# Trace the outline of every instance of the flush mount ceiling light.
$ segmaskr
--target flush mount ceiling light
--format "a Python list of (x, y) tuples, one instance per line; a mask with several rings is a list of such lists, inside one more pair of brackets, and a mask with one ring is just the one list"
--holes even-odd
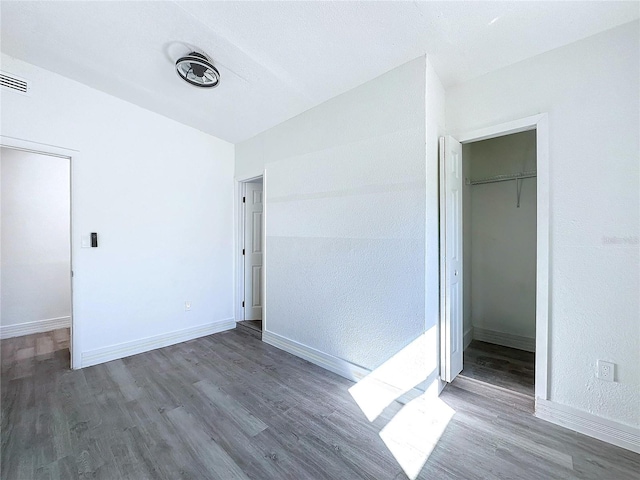
[(176, 60), (176, 71), (181, 78), (192, 85), (205, 88), (212, 88), (218, 86), (220, 79), (220, 75), (218, 71), (205, 55), (195, 52), (189, 54)]

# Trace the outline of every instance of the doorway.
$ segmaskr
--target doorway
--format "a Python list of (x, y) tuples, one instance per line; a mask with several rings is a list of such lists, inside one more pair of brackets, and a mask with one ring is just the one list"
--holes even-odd
[(264, 286), (264, 271), (263, 267), (264, 255), (264, 187), (263, 176), (240, 182), (241, 202), (239, 225), (241, 226), (239, 234), (239, 269), (240, 275), (238, 304), (240, 315), (237, 321), (238, 326), (257, 336), (261, 336), (263, 330)]
[(26, 149), (8, 145), (3, 141), (0, 147), (0, 208), (1, 238), (0, 245), (1, 279), (0, 335), (3, 353), (3, 371), (17, 362), (29, 359), (55, 358), (61, 366), (68, 369), (71, 365), (72, 294), (71, 287), (71, 160), (69, 156)]
[(460, 372), (465, 378), (490, 384), (538, 399), (547, 399), (549, 198), (548, 185), (548, 138), (546, 113), (462, 135), (459, 142), (451, 137), (441, 139), (440, 191), (441, 271), (441, 378), (450, 383)]
[(535, 347), (536, 237), (536, 130), (523, 132), (462, 144), (463, 204), (463, 317), (464, 347), (462, 376), (534, 397)]

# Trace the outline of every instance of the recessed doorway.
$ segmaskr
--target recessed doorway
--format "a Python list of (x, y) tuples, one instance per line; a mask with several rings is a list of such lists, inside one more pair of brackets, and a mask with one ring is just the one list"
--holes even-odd
[(238, 326), (255, 335), (261, 336), (263, 328), (263, 313), (264, 303), (263, 298), (264, 270), (263, 266), (264, 256), (264, 193), (263, 176), (240, 182), (241, 204), (239, 222), (239, 256), (238, 269), (240, 278), (238, 290), (240, 294), (237, 300), (239, 304), (237, 310), (240, 314), (236, 322)]
[(1, 285), (0, 333), (3, 353), (3, 372), (15, 363), (28, 359), (56, 357), (67, 368), (71, 367), (72, 300), (71, 285), (71, 157), (9, 146), (3, 141), (0, 150), (0, 209), (1, 227), (0, 258), (2, 266)]
[(536, 130), (530, 130), (462, 145), (463, 205), (463, 306), (464, 351), (462, 376), (533, 397), (535, 378), (536, 269)]
[(547, 114), (541, 114), (462, 135), (459, 141), (449, 136), (440, 140), (440, 210), (441, 360), (440, 377), (447, 382), (452, 382), (461, 372), (466, 379), (490, 384), (543, 401), (548, 399), (549, 241), (549, 171)]

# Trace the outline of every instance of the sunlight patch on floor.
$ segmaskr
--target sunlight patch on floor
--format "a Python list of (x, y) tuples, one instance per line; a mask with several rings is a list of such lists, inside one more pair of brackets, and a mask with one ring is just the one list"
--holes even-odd
[(348, 390), (369, 421), (373, 422), (390, 404), (417, 386), (424, 386), (426, 379), (430, 382), (426, 391), (403, 406), (378, 434), (407, 476), (413, 480), (418, 476), (456, 411), (438, 398), (437, 356), (438, 346), (437, 328), (434, 326), (409, 344)]
[(434, 326), (397, 353), (348, 390), (369, 421), (374, 421), (387, 406), (404, 394), (426, 380), (429, 375), (435, 371), (437, 361), (435, 352), (437, 348), (436, 328)]
[(417, 477), (455, 413), (451, 407), (438, 398), (434, 398), (432, 394), (425, 394), (407, 403), (381, 431), (380, 436), (408, 477), (413, 480)]

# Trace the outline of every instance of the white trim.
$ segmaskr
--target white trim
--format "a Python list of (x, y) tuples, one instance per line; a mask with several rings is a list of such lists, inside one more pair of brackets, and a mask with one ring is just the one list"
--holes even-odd
[[(286, 352), (310, 362), (356, 383), (370, 374), (371, 370), (323, 352), (295, 341), (271, 332), (263, 331), (262, 336), (262, 341)], [(414, 399), (425, 394), (426, 392), (413, 387), (412, 389), (399, 396), (396, 400), (400, 403), (405, 404)]]
[(326, 353), (320, 351), (308, 346), (269, 331), (263, 330), (262, 340), (266, 343), (278, 348), (328, 370), (352, 381), (356, 382), (361, 380), (369, 374), (370, 370)]
[(78, 150), (8, 136), (0, 135), (0, 146), (41, 154), (65, 158), (69, 158), (70, 164), (70, 246), (70, 290), (71, 294), (70, 331), (70, 355), (71, 359), (70, 364), (72, 369), (77, 369), (81, 368), (80, 354), (78, 354), (81, 350), (81, 322), (74, 315), (74, 306), (75, 302), (73, 273), (74, 263), (74, 240), (76, 233), (74, 222), (75, 203), (74, 166), (77, 162), (81, 162), (81, 156)]
[(226, 319), (220, 321), (154, 336), (84, 352), (82, 352), (82, 368), (138, 354), (205, 336), (235, 328), (236, 322), (232, 319)]
[(66, 316), (64, 317), (60, 317), (21, 323), (17, 324), (0, 326), (0, 339), (4, 339), (9, 338), (50, 331), (63, 328), (69, 328), (71, 324), (71, 316)]
[(550, 237), (550, 193), (549, 188), (550, 182), (548, 116), (544, 114), (539, 119), (536, 126), (537, 176), (537, 204), (536, 211), (537, 232), (536, 271), (536, 347), (535, 370), (535, 397), (549, 400), (548, 389), (549, 321), (549, 313)]
[(536, 344), (536, 339), (534, 338), (521, 336), (508, 333), (495, 331), (477, 327), (473, 327), (473, 339), (489, 343), (522, 350), (530, 352), (535, 352)]
[(0, 144), (5, 147), (14, 148), (27, 151), (34, 153), (39, 153), (66, 158), (70, 158), (80, 152), (77, 150), (65, 147), (56, 146), (39, 142), (36, 142), (9, 136), (4, 135), (0, 135)]
[(244, 273), (243, 257), (241, 253), (242, 245), (244, 220), (243, 219), (244, 211), (242, 203), (242, 198), (244, 195), (244, 185), (241, 180), (236, 180), (235, 185), (235, 208), (234, 217), (236, 220), (236, 227), (234, 231), (235, 267), (235, 280), (234, 284), (235, 288), (234, 295), (234, 318), (236, 322), (244, 320), (244, 311), (242, 307), (243, 294), (244, 290)]
[(547, 117), (547, 113), (542, 113), (520, 119), (468, 132), (459, 136), (458, 139), (461, 143), (475, 142), (484, 140), (536, 129), (539, 122)]
[(548, 116), (547, 112), (458, 135), (458, 140), (462, 143), (468, 143), (536, 129), (537, 182), (537, 215), (536, 294), (536, 347), (535, 370), (535, 397), (547, 400), (548, 396), (549, 314), (549, 273), (550, 257), (549, 253), (550, 237), (550, 230), (549, 226), (550, 218), (549, 169), (549, 147)]
[(474, 328), (475, 327), (471, 326), (464, 332), (464, 336), (463, 340), (464, 344), (464, 348), (466, 351), (466, 349), (474, 338)]
[(535, 415), (539, 418), (580, 433), (640, 454), (640, 428), (633, 427), (586, 412), (550, 401), (537, 398), (535, 406)]
[(263, 184), (263, 227), (262, 232), (263, 236), (262, 240), (263, 244), (263, 257), (262, 261), (263, 265), (262, 274), (263, 275), (262, 280), (262, 326), (263, 334), (267, 328), (267, 271), (267, 221), (268, 217), (267, 212), (268, 208), (267, 203), (267, 170), (265, 169), (262, 174)]
[[(249, 178), (235, 179), (235, 212), (234, 217), (237, 223), (234, 232), (235, 255), (236, 259), (235, 264), (235, 280), (234, 284), (235, 288), (234, 297), (234, 318), (236, 322), (243, 321), (245, 318), (242, 302), (244, 298), (244, 257), (242, 254), (244, 235), (244, 227), (245, 223), (244, 219), (245, 211), (242, 199), (246, 193), (246, 189), (245, 184), (259, 179), (263, 179), (263, 265), (265, 265), (266, 243), (266, 238), (264, 225), (266, 224), (266, 197), (265, 190), (266, 186), (265, 171), (262, 175), (254, 176)], [(263, 268), (263, 293), (262, 297), (263, 301), (263, 331), (264, 329), (265, 302), (264, 287), (264, 282), (266, 275), (265, 268)]]

